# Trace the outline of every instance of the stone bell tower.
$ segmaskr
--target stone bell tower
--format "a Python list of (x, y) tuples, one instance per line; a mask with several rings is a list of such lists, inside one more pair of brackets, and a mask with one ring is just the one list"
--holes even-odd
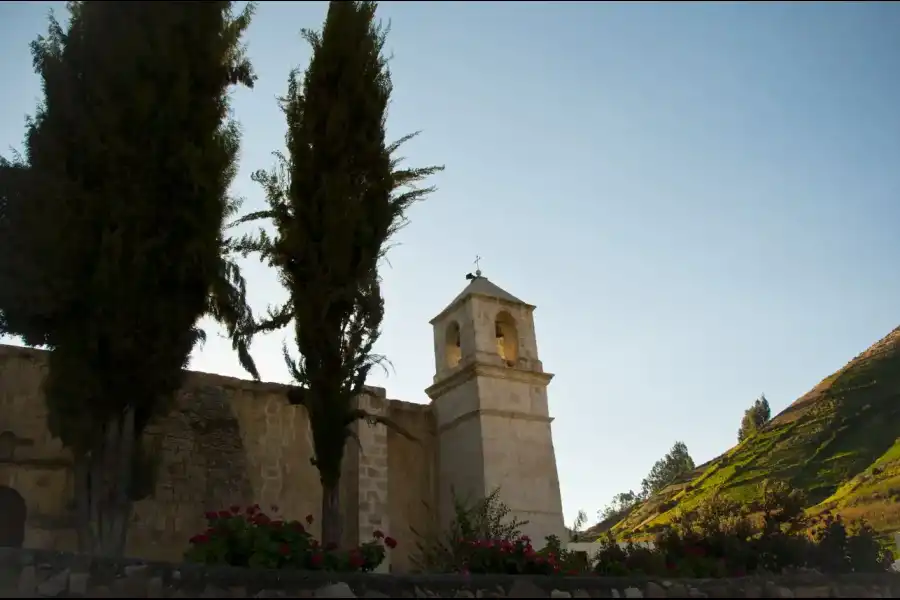
[(509, 294), (476, 271), (467, 287), (432, 321), (436, 367), (433, 385), (426, 390), (435, 416), (438, 438), (438, 499), (442, 521), (447, 522), (453, 515), (451, 488), (459, 498), (481, 498), (498, 488), (500, 496), (518, 518), (530, 523), (521, 529), (540, 547), (546, 536), (553, 534), (564, 540), (565, 530), (546, 389), (553, 375), (545, 372), (538, 357), (533, 318), (534, 307)]

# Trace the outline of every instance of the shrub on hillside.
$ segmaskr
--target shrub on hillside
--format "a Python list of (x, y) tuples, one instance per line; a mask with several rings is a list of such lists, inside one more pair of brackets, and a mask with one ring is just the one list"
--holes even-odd
[[(849, 528), (838, 518), (829, 516), (811, 523), (803, 509), (805, 501), (801, 493), (781, 484), (765, 485), (762, 501), (748, 507), (723, 497), (715, 496), (694, 510), (681, 515), (658, 535), (653, 549), (629, 543), (621, 546), (609, 535), (596, 557), (595, 572), (606, 575), (640, 574), (678, 577), (730, 577), (761, 573), (776, 573), (807, 568), (832, 573), (886, 571), (894, 558), (880, 546), (873, 530), (864, 524)], [(761, 513), (755, 522), (751, 517), (751, 511)]]
[[(275, 569), (293, 569), (339, 571), (372, 571), (383, 562), (387, 548), (394, 548), (397, 542), (379, 531), (375, 532), (372, 540), (349, 550), (322, 547), (299, 521), (284, 521), (280, 519), (273, 519), (260, 510), (258, 504), (244, 509), (236, 505), (227, 510), (208, 512), (206, 516), (208, 528), (190, 539), (190, 546), (185, 555), (187, 561), (204, 564)], [(307, 526), (313, 523), (312, 515), (305, 518)]]
[(816, 564), (823, 570), (829, 572), (877, 572), (889, 570), (894, 560), (893, 553), (882, 546), (878, 540), (877, 533), (866, 522), (859, 522), (846, 526), (840, 517), (827, 514), (815, 524), (813, 535)]

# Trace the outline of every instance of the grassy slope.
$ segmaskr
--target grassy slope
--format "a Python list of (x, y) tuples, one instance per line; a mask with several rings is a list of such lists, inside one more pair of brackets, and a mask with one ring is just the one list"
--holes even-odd
[(774, 418), (763, 430), (664, 490), (633, 511), (613, 527), (614, 534), (626, 536), (640, 535), (668, 522), (681, 510), (689, 510), (716, 492), (744, 502), (759, 498), (762, 482), (767, 479), (780, 479), (806, 491), (809, 499), (809, 512), (816, 513), (831, 509), (849, 519), (864, 518), (882, 533), (900, 532), (900, 332), (898, 328), (829, 377)]

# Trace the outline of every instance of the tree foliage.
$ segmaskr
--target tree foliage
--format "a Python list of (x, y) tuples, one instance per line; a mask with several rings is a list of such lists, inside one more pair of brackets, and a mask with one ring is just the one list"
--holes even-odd
[(11, 335), (19, 337), (28, 345), (46, 346), (49, 326), (46, 316), (52, 311), (53, 289), (42, 283), (36, 257), (30, 249), (35, 246), (42, 231), (41, 226), (42, 216), (29, 200), (28, 194), (39, 181), (32, 177), (32, 172), (19, 155), (15, 155), (12, 161), (0, 157), (0, 335)]
[(626, 516), (634, 506), (640, 503), (643, 498), (639, 493), (630, 490), (627, 492), (620, 493), (615, 495), (609, 504), (598, 512), (598, 516), (601, 521), (617, 522)]
[(322, 32), (304, 30), (303, 35), (313, 48), (311, 62), (303, 75), (292, 71), (282, 106), (287, 122), (287, 155), (277, 154), (278, 165), (272, 172), (258, 171), (253, 178), (265, 188), (269, 209), (245, 216), (239, 223), (262, 219), (274, 224), (274, 237), (264, 230), (244, 238), (237, 245), (244, 253), (259, 252), (261, 259), (277, 269), (290, 297), (284, 305), (270, 309), (269, 318), (259, 324), (258, 331), (278, 330), (292, 323), (299, 358), (294, 359), (285, 347), (285, 361), (298, 386), (291, 398), (307, 408), (312, 429), (315, 459), (323, 486), (323, 543), (340, 542), (338, 484), (346, 439), (352, 435), (351, 423), (371, 416), (355, 407), (355, 399), (362, 391), (370, 369), (384, 359), (373, 352), (385, 313), (377, 267), (389, 239), (406, 221), (407, 208), (433, 191), (414, 185), (441, 168), (435, 167), (416, 169), (401, 168), (395, 152), (411, 135), (391, 144), (386, 141), (385, 126), (392, 85), (383, 50), (387, 31), (375, 21), (375, 2), (330, 2)]
[(684, 442), (677, 441), (666, 455), (655, 463), (647, 476), (642, 482), (642, 495), (646, 497), (661, 490), (672, 483), (680, 476), (694, 469), (695, 465)]
[(571, 528), (567, 528), (569, 536), (569, 541), (574, 542), (581, 541), (581, 537), (584, 529), (588, 521), (587, 513), (583, 510), (579, 510)]
[(771, 418), (771, 410), (768, 402), (764, 394), (756, 400), (752, 406), (745, 411), (741, 423), (738, 433), (738, 441), (740, 442), (751, 436), (765, 425)]
[(45, 387), (50, 431), (74, 452), (82, 548), (105, 553), (121, 553), (131, 499), (136, 491), (132, 474), (141, 454), (141, 433), (179, 386), (191, 350), (204, 336), (195, 324), (207, 313), (227, 323), (244, 365), (255, 374), (245, 342), (252, 316), (246, 306), (244, 284), (235, 264), (222, 257), (229, 244), (222, 229), (237, 203), (226, 195), (235, 173), (240, 132), (229, 118), (228, 89), (236, 84), (253, 85), (252, 67), (243, 55), (240, 39), (250, 20), (252, 5), (234, 16), (229, 2), (69, 2), (70, 18), (65, 27), (51, 17), (48, 34), (32, 43), (34, 66), (42, 81), (44, 99), (27, 128), (24, 156), (3, 164), (0, 173), (0, 228), (11, 237), (0, 236), (0, 307), (3, 331), (52, 349)]

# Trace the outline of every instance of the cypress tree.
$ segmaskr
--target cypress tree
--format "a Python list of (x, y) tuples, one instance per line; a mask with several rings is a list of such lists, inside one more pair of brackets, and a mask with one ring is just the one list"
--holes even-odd
[(432, 192), (431, 187), (417, 188), (411, 186), (441, 169), (437, 167), (414, 169), (400, 168), (394, 152), (410, 135), (390, 144), (386, 141), (385, 126), (392, 85), (383, 51), (387, 31), (375, 20), (376, 2), (330, 2), (322, 32), (304, 30), (303, 35), (312, 47), (312, 60), (303, 75), (292, 71), (282, 106), (287, 122), (287, 156), (280, 156), (276, 170), (253, 175), (266, 191), (269, 209), (246, 216), (243, 220), (270, 219), (277, 233), (245, 237), (240, 247), (246, 252), (259, 252), (262, 259), (277, 268), (290, 300), (272, 311), (260, 330), (274, 330), (293, 324), (298, 360), (285, 348), (285, 359), (297, 386), (290, 396), (308, 411), (314, 443), (314, 464), (318, 468), (323, 489), (322, 512), (322, 542), (337, 545), (341, 540), (339, 477), (347, 438), (353, 436), (351, 425), (360, 418), (395, 425), (358, 409), (355, 403), (371, 368), (383, 359), (372, 352), (385, 314), (377, 267), (391, 235), (406, 222), (406, 209)]
[(10, 239), (0, 240), (0, 307), (5, 331), (52, 349), (44, 389), (50, 430), (74, 453), (79, 540), (82, 551), (114, 555), (122, 554), (132, 501), (147, 487), (135, 476), (146, 458), (141, 434), (178, 388), (192, 348), (204, 338), (196, 322), (207, 313), (226, 323), (247, 369), (256, 374), (247, 349), (247, 330), (253, 319), (245, 303), (243, 278), (223, 253), (230, 245), (222, 227), (236, 206), (226, 193), (235, 172), (240, 133), (229, 117), (228, 89), (237, 84), (252, 85), (253, 73), (239, 41), (250, 20), (252, 4), (235, 16), (230, 2), (83, 2), (69, 2), (70, 20), (64, 28), (51, 16), (48, 34), (32, 43), (35, 70), (42, 79), (44, 98), (28, 125), (23, 158), (3, 164), (0, 176), (0, 228), (19, 232)]

